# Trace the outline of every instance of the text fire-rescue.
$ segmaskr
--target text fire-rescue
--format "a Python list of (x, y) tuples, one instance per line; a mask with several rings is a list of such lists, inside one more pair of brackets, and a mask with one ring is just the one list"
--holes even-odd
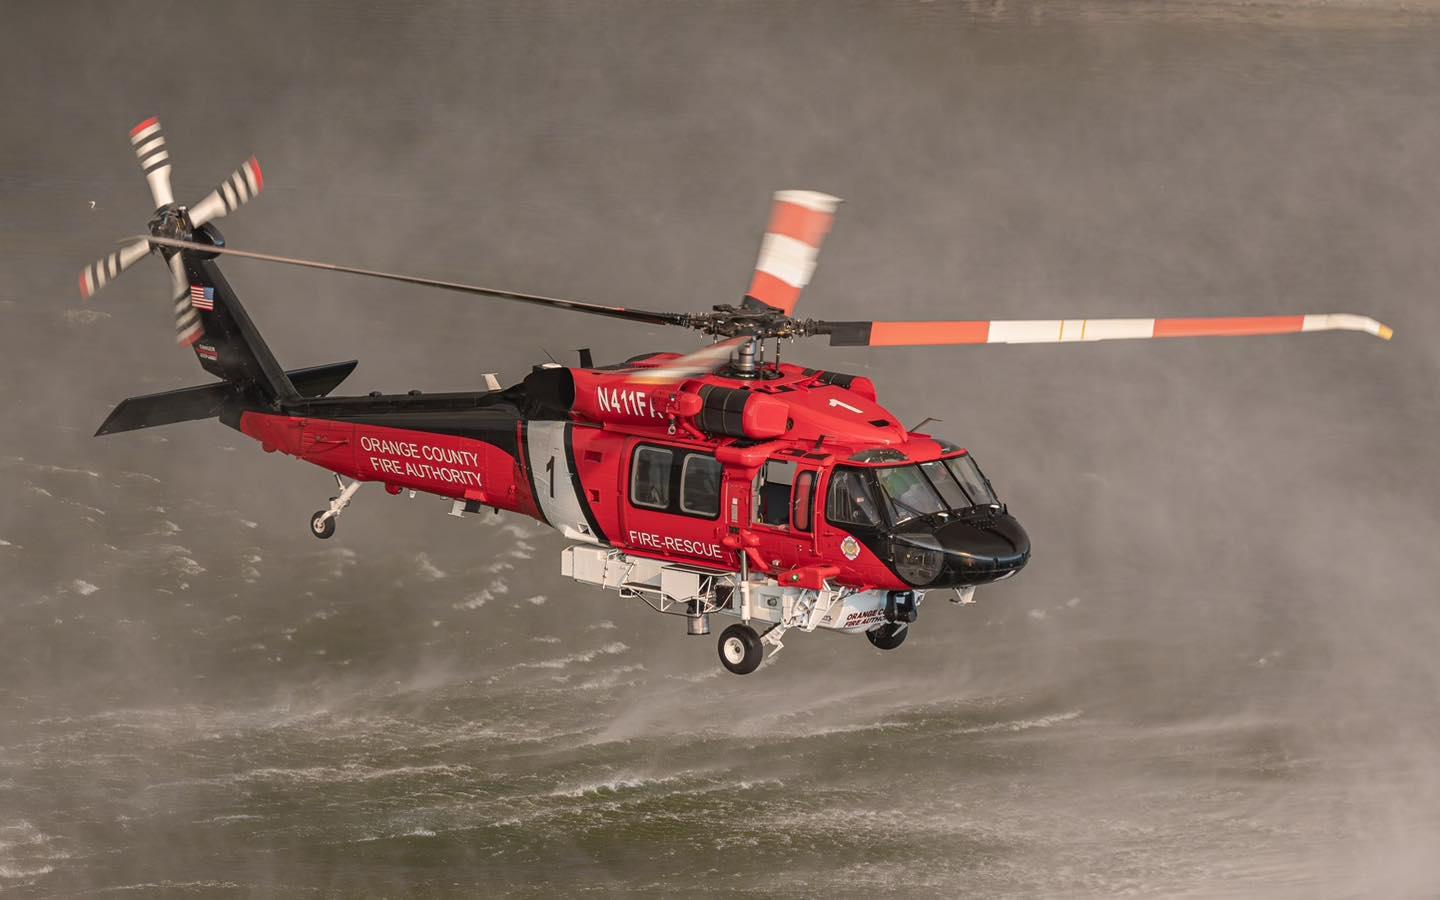
[(630, 543), (636, 546), (658, 550), (676, 552), (716, 559), (723, 559), (723, 551), (719, 544), (692, 540), (631, 530), (628, 534)]
[(664, 413), (651, 404), (645, 390), (626, 390), (600, 387), (597, 392), (598, 409), (603, 413), (615, 412), (637, 417), (665, 418)]

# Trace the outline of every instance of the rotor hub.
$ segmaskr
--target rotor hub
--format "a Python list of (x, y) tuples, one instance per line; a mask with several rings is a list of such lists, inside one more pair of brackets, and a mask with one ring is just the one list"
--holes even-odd
[(695, 315), (689, 325), (705, 333), (722, 337), (732, 337), (748, 335), (758, 338), (780, 338), (804, 336), (809, 333), (808, 322), (796, 319), (779, 310), (742, 307), (726, 304), (714, 305), (712, 312)]
[(177, 240), (194, 240), (194, 232), (185, 208), (172, 204), (158, 210), (156, 215), (148, 224), (149, 233), (153, 236)]

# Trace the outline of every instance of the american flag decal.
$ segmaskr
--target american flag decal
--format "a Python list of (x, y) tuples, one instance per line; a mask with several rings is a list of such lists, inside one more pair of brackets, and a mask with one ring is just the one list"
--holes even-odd
[(198, 355), (204, 359), (214, 361), (218, 360), (218, 354), (215, 348), (211, 345), (204, 343), (198, 343), (195, 348)]
[(190, 295), (191, 305), (196, 308), (201, 310), (212, 311), (214, 308), (214, 288), (195, 285), (190, 286)]

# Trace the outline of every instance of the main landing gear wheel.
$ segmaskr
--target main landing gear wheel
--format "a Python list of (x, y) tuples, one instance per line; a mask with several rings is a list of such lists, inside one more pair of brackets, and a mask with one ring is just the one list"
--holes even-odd
[(337, 486), (341, 489), (339, 494), (330, 498), (327, 509), (314, 513), (310, 521), (311, 534), (320, 539), (327, 539), (333, 536), (336, 530), (338, 517), (347, 507), (363, 482), (354, 479), (347, 485), (338, 473), (334, 475)]
[(764, 653), (760, 637), (752, 628), (743, 624), (732, 624), (723, 631), (719, 638), (718, 649), (722, 665), (730, 672), (739, 675), (749, 674), (760, 666)]
[(311, 534), (320, 539), (327, 539), (333, 536), (336, 530), (336, 521), (334, 517), (327, 515), (327, 511), (316, 511), (310, 521)]
[(910, 628), (893, 623), (887, 623), (873, 630), (865, 632), (867, 638), (877, 649), (886, 650), (892, 650), (898, 648), (905, 640)]

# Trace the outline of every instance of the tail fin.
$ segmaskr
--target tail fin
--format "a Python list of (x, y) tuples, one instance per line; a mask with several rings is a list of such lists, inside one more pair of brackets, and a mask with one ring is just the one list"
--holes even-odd
[[(217, 265), (214, 256), (192, 251), (179, 251), (190, 287), (188, 298), (182, 301), (191, 304), (198, 316), (204, 334), (191, 344), (202, 367), (208, 372), (237, 387), (243, 396), (275, 405), (300, 399), (300, 394), (272, 353)], [(223, 239), (212, 226), (208, 225), (196, 232), (196, 239), (223, 246)]]

